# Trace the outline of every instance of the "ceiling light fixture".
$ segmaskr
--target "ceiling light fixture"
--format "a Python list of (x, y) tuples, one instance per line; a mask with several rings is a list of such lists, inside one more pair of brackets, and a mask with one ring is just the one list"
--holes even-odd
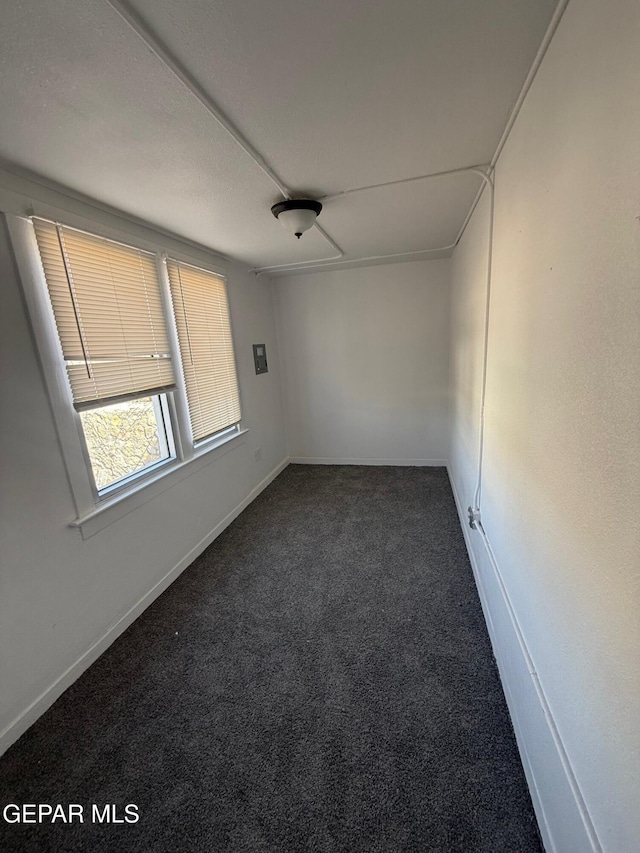
[(291, 231), (299, 239), (303, 232), (312, 227), (322, 209), (322, 204), (316, 200), (306, 199), (289, 199), (275, 204), (270, 208), (273, 214), (287, 230)]

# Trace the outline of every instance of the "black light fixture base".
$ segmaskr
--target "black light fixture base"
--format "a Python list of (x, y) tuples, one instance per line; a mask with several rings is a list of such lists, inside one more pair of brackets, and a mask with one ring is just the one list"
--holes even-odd
[[(290, 199), (276, 203), (271, 207), (271, 211), (276, 219), (282, 212), (292, 210), (311, 210), (315, 212), (316, 216), (319, 215), (322, 209), (322, 204), (316, 200), (308, 199)], [(295, 236), (301, 236), (299, 233)]]

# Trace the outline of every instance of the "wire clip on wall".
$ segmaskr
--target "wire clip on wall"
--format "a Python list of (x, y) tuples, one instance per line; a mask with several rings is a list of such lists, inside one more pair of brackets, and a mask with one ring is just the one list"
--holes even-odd
[(475, 530), (477, 529), (481, 522), (481, 515), (479, 507), (468, 506), (468, 518), (470, 527)]

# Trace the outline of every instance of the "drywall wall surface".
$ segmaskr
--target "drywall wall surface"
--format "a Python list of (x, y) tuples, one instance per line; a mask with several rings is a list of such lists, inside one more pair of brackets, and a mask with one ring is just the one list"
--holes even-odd
[[(505, 643), (516, 644), (518, 628), (529, 654), (531, 674), (508, 669), (513, 717), (524, 719), (521, 736), (558, 851), (601, 849), (614, 853), (640, 851), (640, 544), (640, 346), (640, 49), (640, 5), (634, 0), (570, 2), (497, 165), (494, 253), (488, 360), (482, 518), (497, 566), (492, 569), (479, 533), (469, 539), (478, 565), (501, 574), (516, 623), (504, 629)], [(487, 203), (484, 199), (453, 258), (452, 311), (452, 431), (449, 466), (462, 509), (472, 502), (476, 457), (486, 256)], [(527, 724), (526, 691), (518, 687), (518, 678), (539, 679), (539, 713), (546, 714), (557, 741), (550, 752)], [(584, 844), (566, 839), (552, 803), (561, 787), (584, 812)], [(500, 608), (497, 585), (487, 610)]]
[[(286, 459), (273, 310), (269, 283), (251, 276), (235, 265), (228, 266), (229, 294), (245, 425), (250, 429), (235, 447), (83, 542), (78, 530), (67, 526), (74, 517), (74, 507), (7, 237), (4, 218), (0, 230), (0, 277), (2, 441), (0, 447), (2, 476), (1, 531), (2, 569), (0, 603), (0, 730), (5, 732), (2, 746), (7, 746), (25, 721), (45, 709), (59, 679), (66, 685), (83, 667), (77, 662), (188, 555), (193, 559), (210, 533)], [(255, 376), (251, 343), (265, 343), (271, 357), (269, 374)], [(179, 631), (179, 624), (166, 626), (166, 631)], [(255, 451), (260, 447), (261, 458), (257, 461)]]
[(446, 458), (448, 418), (449, 259), (378, 266), (284, 277), (274, 281), (289, 453), (293, 460), (335, 462), (370, 462), (397, 464), (419, 464), (440, 463)]

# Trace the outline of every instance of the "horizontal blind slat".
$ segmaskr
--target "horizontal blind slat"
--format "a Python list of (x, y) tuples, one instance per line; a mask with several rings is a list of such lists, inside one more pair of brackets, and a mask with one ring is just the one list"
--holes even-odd
[(175, 382), (160, 288), (153, 254), (103, 238), (34, 218), (34, 228), (75, 404), (123, 396), (173, 386)]

